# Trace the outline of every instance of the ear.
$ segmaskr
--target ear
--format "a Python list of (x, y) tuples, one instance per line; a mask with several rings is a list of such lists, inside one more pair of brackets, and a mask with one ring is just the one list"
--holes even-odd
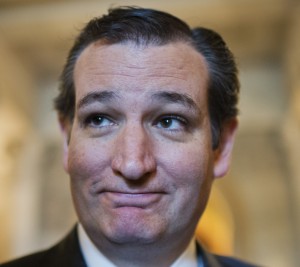
[(63, 140), (63, 165), (66, 172), (68, 173), (68, 165), (69, 147), (69, 143), (71, 127), (71, 123), (68, 119), (59, 117), (58, 119), (59, 121), (60, 129), (62, 134)]
[(222, 128), (220, 139), (219, 147), (215, 150), (214, 172), (214, 176), (215, 178), (222, 177), (228, 172), (231, 160), (231, 158), (235, 137), (236, 131), (238, 126), (238, 122), (236, 118), (233, 118), (224, 123), (224, 124)]

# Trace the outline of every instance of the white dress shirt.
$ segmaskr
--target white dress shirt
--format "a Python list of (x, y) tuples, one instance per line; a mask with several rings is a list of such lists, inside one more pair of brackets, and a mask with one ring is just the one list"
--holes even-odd
[[(113, 263), (98, 250), (94, 244), (89, 238), (81, 224), (79, 224), (78, 228), (78, 232), (79, 242), (83, 256), (88, 267), (117, 267)], [(170, 267), (200, 267), (203, 265), (197, 262), (196, 241), (192, 239), (187, 248), (180, 256)]]

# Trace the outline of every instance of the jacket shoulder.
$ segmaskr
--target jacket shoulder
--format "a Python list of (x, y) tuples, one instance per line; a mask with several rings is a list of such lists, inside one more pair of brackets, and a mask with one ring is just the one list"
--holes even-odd
[(208, 267), (259, 267), (258, 265), (254, 265), (232, 257), (225, 256), (212, 254), (204, 249), (198, 242), (197, 244), (197, 250), (198, 262), (203, 261), (203, 266)]
[(218, 256), (215, 256), (218, 261), (221, 265), (223, 267), (259, 267), (258, 265), (254, 265), (243, 261), (235, 258), (222, 256), (216, 255)]
[(76, 228), (72, 228), (74, 229), (60, 242), (49, 249), (32, 254), (6, 263), (0, 264), (0, 267), (68, 267), (86, 267), (86, 264), (83, 258), (79, 244)]
[(1, 264), (0, 263), (0, 267), (37, 267), (48, 266), (48, 259), (51, 258), (51, 249), (47, 251), (43, 251), (39, 252), (29, 255)]

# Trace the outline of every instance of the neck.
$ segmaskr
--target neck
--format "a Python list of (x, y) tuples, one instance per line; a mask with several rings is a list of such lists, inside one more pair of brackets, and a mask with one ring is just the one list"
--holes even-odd
[(91, 238), (97, 236), (92, 234), (87, 234), (100, 252), (112, 262), (115, 266), (134, 267), (142, 266), (145, 267), (160, 266), (164, 267), (171, 266), (180, 256), (185, 250), (188, 246), (193, 235), (188, 236), (184, 239), (179, 235), (173, 240), (168, 239), (167, 241), (162, 239), (156, 242), (150, 243), (136, 243), (120, 244), (109, 240), (104, 237), (100, 239)]
[(113, 249), (105, 250), (101, 250), (106, 257), (108, 257), (116, 266), (133, 267), (137, 267), (141, 266), (148, 267), (159, 266), (164, 267), (171, 266), (174, 261), (181, 255), (186, 248), (188, 244), (184, 247), (180, 248), (176, 248), (176, 250), (160, 246), (153, 249), (153, 247), (149, 245), (144, 245), (134, 246), (130, 245), (126, 246), (122, 245), (114, 245)]

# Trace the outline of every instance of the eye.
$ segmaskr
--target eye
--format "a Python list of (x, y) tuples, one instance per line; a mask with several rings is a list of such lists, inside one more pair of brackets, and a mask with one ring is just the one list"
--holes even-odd
[(93, 114), (89, 116), (88, 116), (84, 123), (86, 127), (87, 126), (88, 126), (96, 128), (105, 127), (109, 126), (114, 125), (113, 121), (107, 117), (99, 114)]
[(175, 130), (173, 131), (180, 130), (184, 130), (187, 126), (187, 122), (184, 118), (177, 116), (164, 116), (157, 121), (156, 125), (158, 128), (170, 130)]

